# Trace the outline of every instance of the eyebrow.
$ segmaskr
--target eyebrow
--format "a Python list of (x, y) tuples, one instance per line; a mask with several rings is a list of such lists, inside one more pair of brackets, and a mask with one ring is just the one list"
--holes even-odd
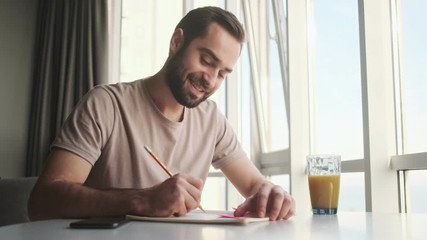
[[(216, 55), (213, 51), (207, 48), (199, 48), (200, 51), (205, 53), (209, 55), (213, 58), (215, 62), (222, 62)], [(226, 72), (230, 73), (234, 70), (226, 67), (225, 70)]]

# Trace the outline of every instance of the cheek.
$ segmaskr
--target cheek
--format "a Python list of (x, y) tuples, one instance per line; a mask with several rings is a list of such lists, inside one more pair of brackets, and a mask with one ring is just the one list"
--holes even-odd
[(182, 65), (187, 71), (187, 73), (195, 73), (206, 72), (210, 72), (211, 70), (208, 65), (203, 65), (203, 64), (200, 58), (199, 54), (194, 54), (186, 53), (183, 58)]
[(182, 60), (181, 62), (182, 66), (189, 70), (189, 71), (193, 71), (201, 67), (201, 64), (198, 58), (199, 57), (194, 54), (191, 54), (187, 51), (183, 56), (181, 60)]

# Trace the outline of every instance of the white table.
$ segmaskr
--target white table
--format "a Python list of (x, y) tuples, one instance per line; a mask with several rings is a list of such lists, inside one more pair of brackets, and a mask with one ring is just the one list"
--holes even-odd
[(341, 212), (336, 216), (315, 216), (311, 215), (295, 216), (290, 220), (286, 221), (255, 223), (244, 226), (222, 225), (184, 224), (143, 222), (131, 222), (119, 228), (107, 230), (81, 229), (69, 229), (69, 223), (76, 220), (68, 220), (64, 219), (33, 222), (0, 227), (0, 239), (4, 240), (27, 239), (53, 240), (86, 239), (96, 240), (121, 239), (137, 239), (164, 240), (168, 239), (185, 240), (192, 240), (207, 239), (211, 240), (234, 239), (254, 240), (295, 239), (301, 240), (306, 239), (355, 239), (359, 240), (364, 239), (386, 240), (395, 239), (427, 239), (427, 215), (417, 214), (369, 213), (360, 213)]

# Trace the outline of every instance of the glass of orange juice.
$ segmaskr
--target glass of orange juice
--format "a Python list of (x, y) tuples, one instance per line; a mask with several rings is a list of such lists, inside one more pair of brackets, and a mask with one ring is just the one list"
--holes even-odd
[(317, 155), (307, 155), (308, 171), (308, 178), (311, 202), (313, 214), (320, 215), (332, 215), (337, 213), (339, 196), (341, 164), (341, 156), (336, 154), (321, 154)]

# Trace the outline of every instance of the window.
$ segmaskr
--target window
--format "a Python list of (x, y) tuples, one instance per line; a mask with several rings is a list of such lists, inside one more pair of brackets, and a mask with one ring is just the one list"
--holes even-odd
[(427, 61), (427, 49), (426, 45), (427, 39), (427, 30), (424, 24), (427, 20), (425, 13), (427, 10), (427, 2), (420, 0), (414, 0), (410, 1), (400, 1), (398, 24), (400, 25), (400, 52), (401, 56), (400, 69), (400, 73), (403, 119), (403, 136), (404, 140), (403, 145), (405, 155), (406, 154), (423, 152), (427, 151), (427, 117), (427, 85), (426, 81), (427, 77), (427, 73), (425, 70), (425, 64)]
[(313, 97), (312, 102), (312, 145), (312, 152), (317, 153), (337, 153), (341, 155), (343, 160), (363, 159), (363, 140), (362, 115), (361, 82), (358, 5), (358, 0), (344, 1), (325, 0), (327, 1), (313, 1), (313, 28), (309, 34), (312, 51), (309, 52), (311, 59), (310, 73)]
[[(287, 28), (286, 1), (277, 0), (273, 1), (242, 1), (243, 19), (247, 35), (247, 61), (243, 59), (246, 55), (242, 54), (242, 70), (249, 73), (250, 87), (249, 91), (250, 101), (241, 103), (251, 109), (251, 120), (255, 120), (251, 126), (251, 157), (258, 164), (260, 169), (265, 175), (270, 176), (273, 182), (282, 186), (286, 189), (290, 189), (289, 182), (289, 126), (288, 122), (289, 116), (288, 81), (287, 37), (286, 26)], [(247, 81), (244, 77), (241, 81)]]
[[(427, 61), (427, 31), (423, 24), (426, 20), (427, 2), (420, 0), (404, 1), (400, 0), (374, 1), (350, 0), (346, 1), (282, 0), (259, 1), (191, 0), (176, 1), (158, 0), (122, 0), (121, 61), (120, 81), (129, 81), (148, 76), (158, 71), (166, 60), (170, 37), (176, 24), (184, 13), (195, 7), (210, 5), (221, 6), (235, 13), (245, 25), (247, 38), (235, 71), (228, 77), (221, 88), (212, 98), (228, 117), (244, 148), (262, 172), (272, 181), (290, 191), (297, 201), (297, 212), (309, 211), (309, 201), (305, 155), (319, 153), (336, 153), (342, 156), (342, 168), (340, 202), (340, 209), (344, 211), (398, 211), (399, 202), (401, 212), (427, 212), (423, 203), (427, 200), (427, 119), (427, 82), (423, 64)], [(205, 188), (202, 205), (209, 209), (231, 209), (243, 200), (220, 172), (211, 169)]]
[(166, 60), (169, 48), (169, 42), (176, 25), (183, 15), (183, 5), (181, 1), (153, 0), (122, 0), (121, 36), (120, 59), (120, 79), (115, 81), (127, 82), (150, 76), (160, 70)]
[[(286, 102), (287, 90), (287, 62), (286, 55), (287, 51), (286, 46), (286, 33), (284, 28), (287, 20), (286, 11), (286, 1), (266, 1), (267, 5), (265, 10), (268, 27), (263, 35), (265, 36), (265, 45), (266, 51), (260, 46), (259, 52), (260, 60), (261, 72), (260, 76), (262, 101), (264, 111), (265, 127), (265, 139), (266, 143), (265, 152), (277, 151), (289, 148), (289, 135), (288, 114)], [(284, 21), (275, 21), (281, 19)], [(262, 56), (263, 52), (266, 56)], [(283, 61), (280, 60), (283, 56)]]
[[(359, 31), (359, 12), (357, 0), (343, 1), (325, 0), (327, 1), (311, 1), (311, 23), (309, 27), (309, 60), (310, 68), (309, 76), (311, 95), (310, 107), (311, 129), (310, 133), (311, 153), (316, 154), (340, 154), (342, 161), (364, 158), (361, 80)], [(364, 193), (364, 174), (344, 173), (348, 170), (344, 168), (341, 177), (340, 210), (363, 210), (365, 198)]]
[(401, 208), (403, 212), (427, 213), (427, 208), (424, 203), (427, 199), (426, 191), (427, 189), (427, 171), (422, 169), (427, 169), (427, 127), (425, 123), (427, 119), (427, 97), (425, 93), (427, 92), (427, 83), (424, 82), (427, 77), (423, 63), (427, 61), (427, 47), (424, 45), (427, 40), (427, 31), (423, 25), (427, 18), (424, 13), (427, 9), (427, 2), (418, 0), (410, 1), (391, 0), (392, 7), (394, 44), (393, 53), (393, 61), (395, 68), (394, 74), (396, 89), (395, 93), (396, 97), (396, 109), (398, 133), (397, 136), (399, 144), (397, 154), (393, 160), (397, 170), (401, 170), (400, 174), (401, 198), (403, 198)]
[(427, 209), (426, 205), (427, 199), (427, 170), (414, 170), (408, 172), (407, 175), (408, 187), (407, 192), (408, 212), (417, 213), (427, 213)]

